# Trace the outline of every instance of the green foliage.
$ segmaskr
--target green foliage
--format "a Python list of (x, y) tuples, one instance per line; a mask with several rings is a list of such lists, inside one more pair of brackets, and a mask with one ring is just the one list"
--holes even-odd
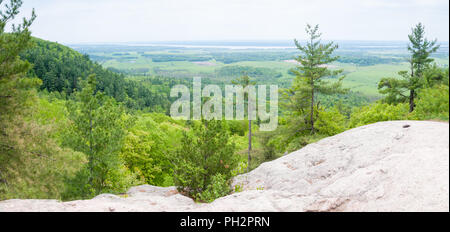
[[(95, 92), (96, 82), (94, 75), (90, 75), (81, 92), (75, 94), (76, 101), (69, 101), (67, 106), (69, 114), (69, 119), (73, 122), (68, 125), (69, 129), (64, 141), (65, 145), (77, 151), (82, 152), (87, 155), (88, 161), (83, 170), (78, 177), (75, 182), (78, 186), (82, 186), (88, 188), (82, 191), (83, 195), (80, 197), (91, 197), (93, 193), (98, 194), (107, 191), (123, 191), (124, 189), (116, 189), (111, 187), (119, 187), (108, 183), (109, 178), (118, 179), (115, 171), (123, 165), (119, 157), (119, 153), (122, 146), (122, 142), (125, 135), (125, 129), (131, 124), (131, 119), (124, 114), (124, 110), (112, 99), (107, 97), (100, 92)], [(68, 191), (67, 196), (74, 195)], [(84, 184), (77, 183), (83, 180)], [(124, 175), (123, 178), (128, 178)], [(123, 188), (123, 185), (118, 186)]]
[(41, 90), (45, 90), (51, 92), (58, 92), (68, 96), (82, 88), (80, 80), (86, 80), (89, 74), (95, 74), (98, 82), (96, 86), (96, 90), (114, 98), (119, 102), (124, 103), (129, 109), (136, 110), (144, 110), (148, 112), (166, 112), (170, 105), (169, 95), (171, 87), (180, 83), (187, 84), (184, 80), (153, 77), (147, 77), (141, 80), (131, 79), (126, 80), (123, 74), (114, 69), (105, 69), (100, 65), (90, 60), (89, 56), (83, 55), (68, 47), (56, 43), (34, 38), (32, 42), (36, 45), (20, 54), (23, 59), (33, 64), (33, 68), (30, 70), (28, 75), (32, 77), (39, 77), (42, 81)]
[(211, 181), (210, 179), (211, 184), (207, 186), (206, 190), (200, 193), (198, 199), (201, 201), (209, 203), (214, 201), (214, 200), (227, 195), (231, 192), (230, 186), (229, 182), (224, 175), (223, 175), (219, 173), (213, 176), (212, 175)]
[(27, 198), (37, 196), (43, 198), (58, 198), (60, 194), (63, 175), (72, 173), (74, 165), (67, 165), (81, 157), (69, 149), (60, 149), (50, 137), (52, 133), (52, 128), (40, 124), (30, 118), (38, 109), (34, 106), (37, 102), (35, 88), (42, 83), (37, 79), (24, 77), (31, 67), (29, 63), (20, 59), (19, 54), (32, 46), (31, 35), (29, 28), (36, 17), (33, 11), (29, 19), (24, 18), (21, 24), (11, 24), (11, 33), (6, 33), (6, 28), (17, 15), (22, 4), (21, 0), (12, 0), (5, 4), (0, 0), (0, 135), (0, 199), (13, 198)]
[(22, 4), (21, 0), (13, 0), (8, 4), (3, 4), (3, 1), (0, 2), (0, 89), (0, 151), (3, 151), (4, 147), (7, 142), (4, 142), (8, 137), (5, 131), (8, 126), (7, 124), (12, 121), (16, 115), (23, 114), (27, 107), (31, 103), (30, 99), (34, 93), (30, 91), (41, 83), (35, 79), (24, 78), (24, 74), (31, 68), (30, 63), (20, 60), (19, 54), (25, 50), (32, 46), (31, 39), (31, 35), (29, 28), (36, 17), (33, 10), (31, 19), (23, 19), (23, 24), (16, 25), (12, 23), (12, 33), (5, 33), (7, 24), (16, 17)]
[(22, 198), (60, 199), (64, 190), (64, 182), (66, 178), (74, 176), (86, 160), (83, 154), (69, 149), (61, 149), (54, 135), (57, 130), (50, 120), (55, 112), (46, 112), (45, 103), (40, 102), (34, 89), (42, 83), (38, 78), (26, 78), (25, 75), (31, 67), (29, 62), (20, 60), (19, 54), (32, 46), (31, 35), (28, 29), (35, 18), (34, 10), (30, 19), (24, 19), (22, 24), (12, 26), (12, 33), (5, 33), (5, 28), (8, 22), (12, 20), (17, 15), (22, 4), (21, 0), (11, 0), (9, 4), (3, 5), (3, 1), (0, 2), (0, 113), (0, 199)]
[(433, 86), (442, 84), (448, 86), (449, 84), (449, 68), (442, 68), (438, 67), (435, 63), (425, 69), (423, 75), (423, 79), (424, 83), (423, 86), (428, 88), (429, 87), (433, 87)]
[(171, 78), (149, 77), (144, 78), (135, 78), (126, 80), (125, 89), (127, 96), (126, 100), (124, 102), (126, 106), (130, 109), (138, 110), (142, 110), (146, 112), (153, 112), (166, 113), (170, 110), (170, 105), (172, 102), (170, 98), (170, 91), (173, 86), (181, 84), (188, 85), (189, 83), (187, 80)]
[(243, 184), (237, 184), (236, 186), (235, 184), (234, 191), (236, 193), (238, 193), (243, 191)]
[(418, 95), (418, 99), (416, 108), (413, 113), (412, 118), (419, 120), (428, 120), (433, 119), (449, 121), (449, 85), (437, 85), (431, 88), (422, 89)]
[[(256, 111), (256, 109), (252, 109), (248, 108), (245, 111), (247, 112), (248, 122), (248, 148), (247, 152), (248, 156), (247, 159), (248, 167), (247, 171), (249, 171), (250, 170), (252, 158), (251, 153), (253, 149), (252, 148), (252, 120), (250, 116), (251, 114), (251, 110)], [(256, 83), (253, 81), (251, 79), (246, 73), (243, 73), (243, 75), (235, 80), (231, 81), (233, 85), (242, 86), (244, 89), (250, 86), (254, 86)], [(244, 100), (246, 104), (246, 105), (250, 106), (249, 102), (250, 103), (253, 100), (256, 102), (257, 99), (253, 99), (249, 92), (246, 91), (244, 94)]]
[(169, 186), (173, 185), (172, 178), (173, 169), (170, 161), (170, 157), (177, 147), (181, 140), (183, 128), (177, 124), (172, 124), (175, 122), (169, 117), (157, 114), (143, 115), (137, 120), (135, 126), (129, 130), (122, 148), (120, 156), (124, 161), (126, 166), (133, 172), (143, 177), (144, 182), (151, 185), (162, 186)]
[(350, 116), (353, 107), (360, 107), (364, 105), (367, 105), (370, 101), (370, 99), (362, 94), (349, 91), (349, 92), (345, 94), (341, 94), (327, 95), (320, 94), (317, 99), (320, 103), (320, 106), (324, 108), (325, 109), (330, 109), (334, 107), (337, 107), (341, 113), (348, 117)]
[(248, 128), (247, 121), (230, 120), (228, 121), (227, 122), (228, 128), (231, 133), (231, 134), (241, 136), (245, 136), (245, 135), (248, 130)]
[[(232, 177), (233, 170), (237, 167), (238, 162), (238, 158), (235, 154), (235, 145), (229, 143), (229, 136), (224, 122), (212, 120), (210, 121), (203, 121), (201, 125), (194, 125), (193, 131), (185, 134), (182, 140), (181, 147), (177, 150), (174, 162), (174, 181), (179, 191), (198, 200), (202, 200), (202, 194), (206, 194), (203, 199), (213, 200), (209, 197), (217, 197), (223, 193), (223, 180), (229, 187), (229, 181)], [(220, 179), (221, 183), (215, 183), (213, 182)], [(208, 190), (208, 186), (216, 184), (217, 186), (211, 186)]]
[[(211, 54), (216, 61), (218, 61), (222, 62), (226, 64), (230, 64), (245, 61), (268, 61), (287, 60), (292, 58), (293, 54), (292, 53), (288, 53), (266, 52), (268, 51), (260, 52), (256, 52), (252, 51), (254, 52), (215, 52)], [(237, 74), (240, 75), (241, 73)]]
[(29, 76), (41, 78), (43, 82), (41, 89), (45, 89), (51, 92), (55, 91), (70, 94), (81, 89), (79, 79), (85, 80), (90, 73), (95, 73), (99, 84), (95, 87), (99, 90), (121, 102), (125, 100), (125, 81), (123, 76), (104, 69), (98, 64), (92, 62), (87, 55), (83, 55), (70, 48), (56, 43), (34, 38), (33, 42), (37, 45), (21, 54), (22, 59), (26, 60), (34, 64)]
[(404, 120), (408, 119), (409, 109), (408, 104), (403, 103), (395, 105), (384, 103), (378, 102), (370, 105), (355, 109), (350, 118), (349, 127), (353, 128), (374, 123), (383, 121)]
[(244, 160), (243, 162), (242, 160), (238, 163), (236, 168), (232, 170), (231, 175), (234, 176), (240, 175), (246, 173), (248, 165), (248, 163)]
[(342, 56), (337, 60), (341, 63), (346, 63), (355, 64), (359, 66), (370, 66), (378, 64), (386, 64), (399, 63), (403, 60), (397, 57), (382, 57), (370, 55), (366, 55), (354, 54), (350, 54), (345, 56)]
[(316, 127), (319, 134), (328, 136), (332, 136), (343, 132), (346, 130), (347, 118), (343, 115), (341, 113), (337, 107), (335, 107), (329, 110), (320, 110), (318, 113), (318, 119), (316, 123)]
[(316, 126), (316, 133), (314, 134), (309, 133), (307, 129), (298, 129), (301, 128), (308, 128), (305, 122), (302, 118), (290, 116), (285, 118), (280, 118), (280, 124), (277, 130), (272, 132), (260, 132), (256, 135), (262, 147), (261, 152), (264, 158), (254, 167), (256, 167), (262, 162), (270, 161), (283, 155), (300, 149), (307, 145), (318, 141), (323, 138), (337, 134), (345, 131), (348, 119), (343, 115), (342, 115), (337, 107), (330, 109), (321, 109), (319, 110), (315, 109), (317, 114), (319, 115)]
[(0, 200), (17, 198), (22, 199), (36, 198), (47, 199), (60, 199), (64, 191), (66, 178), (74, 176), (86, 160), (84, 154), (68, 149), (61, 149), (58, 144), (51, 138), (54, 131), (50, 126), (44, 126), (34, 122), (27, 122), (22, 118), (16, 116), (15, 120), (21, 121), (11, 128), (6, 131), (9, 135), (11, 150), (8, 152), (1, 152), (0, 160), (1, 174), (2, 180), (0, 184)]
[(388, 96), (383, 100), (388, 103), (394, 103), (405, 102), (408, 98), (409, 102), (409, 110), (410, 112), (414, 111), (415, 105), (415, 98), (417, 97), (417, 93), (423, 86), (427, 80), (424, 80), (424, 72), (435, 59), (430, 58), (430, 55), (439, 49), (439, 45), (436, 46), (437, 40), (429, 41), (425, 38), (425, 30), (423, 25), (419, 23), (412, 29), (412, 33), (408, 36), (410, 43), (408, 46), (408, 50), (411, 54), (411, 58), (409, 59), (410, 67), (410, 72), (404, 71), (399, 72), (399, 75), (403, 77), (402, 81), (394, 78), (383, 78), (380, 82), (378, 86), (380, 93)]
[(307, 25), (306, 31), (310, 38), (304, 47), (295, 39), (295, 44), (302, 54), (295, 60), (301, 64), (291, 71), (296, 77), (291, 88), (284, 92), (284, 97), (287, 101), (287, 107), (293, 112), (293, 117), (301, 117), (306, 123), (301, 125), (308, 126), (311, 133), (314, 134), (315, 130), (314, 126), (317, 115), (314, 109), (318, 107), (315, 103), (318, 94), (329, 95), (341, 93), (342, 94), (346, 92), (342, 87), (342, 81), (344, 77), (342, 76), (336, 81), (325, 81), (323, 78), (333, 76), (340, 76), (343, 71), (339, 70), (332, 71), (327, 68), (327, 65), (337, 60), (340, 57), (333, 56), (333, 52), (339, 47), (332, 42), (322, 45), (320, 39), (321, 35), (318, 31), (318, 24), (314, 27)]
[(265, 161), (269, 161), (274, 159), (276, 156), (277, 152), (276, 145), (276, 141), (274, 138), (274, 133), (270, 132), (260, 132), (258, 135), (258, 137), (263, 145), (263, 151), (262, 151), (264, 158)]
[[(381, 79), (378, 85), (379, 92), (385, 96), (383, 100), (384, 102), (392, 104), (396, 104), (406, 102), (408, 99), (408, 81), (403, 79), (391, 78), (385, 78)], [(404, 72), (400, 72), (399, 74), (404, 77), (405, 77), (405, 73)], [(406, 79), (408, 78), (406, 75)]]
[(247, 66), (241, 66), (235, 65), (237, 66), (225, 66), (221, 68), (216, 70), (216, 75), (219, 77), (223, 77), (228, 79), (233, 78), (238, 78), (242, 76), (243, 74), (248, 75), (255, 79), (259, 81), (269, 80), (274, 78), (278, 78), (282, 77), (282, 74), (270, 68), (255, 67)]
[(425, 28), (420, 22), (412, 29), (412, 33), (408, 36), (410, 43), (408, 46), (408, 49), (412, 55), (411, 60), (413, 67), (415, 71), (415, 76), (420, 77), (422, 76), (424, 70), (428, 65), (434, 61), (434, 59), (430, 58), (430, 55), (435, 52), (439, 49), (439, 45), (437, 45), (437, 40), (430, 41), (425, 38)]
[(163, 140), (159, 137), (155, 136), (155, 134), (140, 130), (132, 130), (128, 135), (125, 140), (124, 147), (122, 148), (121, 157), (129, 169), (143, 177), (146, 183), (154, 185), (160, 185), (164, 179), (158, 178), (162, 171), (161, 166), (157, 164), (163, 161), (165, 158), (162, 147), (165, 145)]

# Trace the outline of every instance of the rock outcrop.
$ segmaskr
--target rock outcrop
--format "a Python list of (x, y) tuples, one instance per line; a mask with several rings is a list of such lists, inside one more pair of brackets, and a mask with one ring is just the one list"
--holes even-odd
[(188, 198), (177, 193), (175, 188), (164, 188), (149, 186), (142, 186), (131, 188), (126, 197), (104, 194), (91, 200), (67, 202), (62, 203), (55, 200), (11, 200), (0, 202), (0, 211), (104, 211), (108, 212), (131, 211), (167, 211), (171, 212), (184, 211), (327, 211), (449, 211), (449, 123), (414, 121), (392, 121), (373, 124), (350, 130), (338, 135), (324, 139), (272, 162), (265, 163), (250, 173), (236, 177), (233, 186), (239, 185), (243, 191), (221, 198), (210, 204), (198, 204)]

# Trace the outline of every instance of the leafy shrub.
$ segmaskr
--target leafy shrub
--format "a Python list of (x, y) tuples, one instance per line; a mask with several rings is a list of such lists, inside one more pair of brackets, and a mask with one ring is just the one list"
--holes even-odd
[(344, 132), (346, 129), (346, 120), (345, 116), (341, 114), (337, 107), (334, 107), (328, 110), (321, 110), (318, 112), (319, 116), (315, 126), (318, 131), (319, 134), (324, 135), (331, 136)]
[[(235, 145), (229, 142), (229, 135), (227, 131), (225, 122), (221, 121), (212, 120), (210, 121), (205, 121), (200, 125), (193, 125), (193, 131), (190, 133), (185, 132), (181, 145), (175, 154), (174, 161), (174, 182), (179, 191), (199, 201), (206, 199), (211, 200), (224, 192), (224, 182), (228, 184), (233, 175), (233, 170), (235, 170), (238, 164), (238, 156), (235, 155)], [(220, 180), (220, 184), (215, 182)], [(216, 184), (216, 186), (208, 186)]]
[(243, 160), (243, 161), (241, 160), (238, 164), (236, 168), (232, 171), (231, 175), (234, 176), (241, 175), (239, 174), (244, 174), (246, 172), (248, 165), (248, 164), (247, 160)]
[(211, 178), (211, 184), (207, 186), (206, 190), (199, 194), (198, 199), (204, 202), (208, 202), (208, 203), (212, 202), (216, 199), (225, 196), (231, 192), (230, 186), (228, 182), (225, 177), (222, 174), (218, 173)]
[(134, 127), (130, 129), (128, 134), (125, 139), (124, 145), (119, 156), (124, 160), (126, 166), (133, 172), (142, 177), (147, 184), (159, 186), (167, 186), (167, 184), (171, 185), (172, 182), (167, 183), (167, 180), (171, 178), (173, 172), (169, 158), (169, 154), (173, 152), (174, 145), (170, 143), (172, 139), (176, 139), (177, 134), (181, 134), (180, 130), (173, 126), (167, 123), (159, 124), (154, 121), (152, 117), (154, 115), (145, 115), (139, 118)]
[(355, 109), (352, 113), (349, 124), (350, 128), (358, 127), (369, 124), (383, 121), (402, 120), (408, 119), (409, 109), (409, 105), (405, 103), (394, 105), (383, 103), (378, 102), (370, 105)]
[(227, 121), (228, 127), (231, 134), (241, 136), (245, 136), (245, 134), (248, 130), (248, 123), (249, 122), (245, 121), (229, 120), (231, 121)]
[(116, 167), (110, 168), (104, 176), (103, 185), (101, 190), (99, 191), (97, 185), (96, 187), (95, 182), (90, 181), (91, 177), (91, 173), (90, 168), (87, 162), (85, 162), (83, 167), (76, 172), (74, 176), (66, 176), (65, 181), (65, 190), (60, 197), (65, 201), (81, 199), (88, 199), (92, 198), (101, 193), (119, 194), (125, 192), (132, 186), (140, 185), (146, 183), (137, 174), (132, 172), (125, 166), (119, 163)]
[(445, 120), (449, 121), (449, 89), (448, 85), (438, 85), (432, 88), (422, 89), (419, 94), (415, 110), (412, 115), (412, 119), (425, 120), (432, 119)]
[(262, 151), (265, 161), (273, 160), (275, 158), (277, 151), (276, 144), (277, 140), (275, 140), (275, 133), (273, 132), (261, 132), (257, 134), (259, 138), (262, 145)]

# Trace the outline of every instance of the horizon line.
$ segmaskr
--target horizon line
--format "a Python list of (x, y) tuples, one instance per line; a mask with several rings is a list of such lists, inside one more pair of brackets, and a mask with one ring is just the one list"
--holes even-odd
[[(104, 44), (113, 45), (140, 44), (147, 44), (164, 45), (163, 43), (170, 45), (176, 44), (197, 43), (265, 43), (272, 43), (276, 42), (281, 43), (286, 43), (290, 42), (294, 43), (294, 39), (240, 39), (224, 39), (226, 40), (214, 39), (209, 40), (207, 39), (200, 39), (196, 40), (166, 40), (130, 41), (105, 41), (97, 42), (93, 41), (71, 42), (67, 42), (51, 41), (68, 45), (91, 45)], [(322, 39), (322, 41), (327, 42), (383, 42), (406, 43), (410, 42), (407, 40), (374, 40), (352, 39)], [(443, 41), (437, 40), (438, 44), (439, 43), (449, 44), (449, 41)], [(308, 41), (306, 40), (299, 40), (297, 41)]]

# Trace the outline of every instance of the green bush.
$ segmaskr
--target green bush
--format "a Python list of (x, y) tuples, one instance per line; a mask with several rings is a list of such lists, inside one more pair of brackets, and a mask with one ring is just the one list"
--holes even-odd
[(431, 88), (422, 89), (419, 94), (415, 110), (412, 115), (412, 119), (423, 120), (428, 120), (432, 119), (443, 120), (449, 121), (449, 85), (436, 85), (435, 87)]
[(62, 194), (62, 200), (67, 201), (81, 199), (88, 199), (92, 198), (101, 193), (118, 194), (124, 193), (132, 186), (140, 185), (145, 183), (137, 174), (130, 171), (123, 164), (119, 164), (115, 167), (110, 168), (105, 175), (102, 188), (100, 192), (98, 191), (97, 187), (94, 182), (89, 181), (91, 174), (89, 166), (86, 162), (85, 165), (73, 176), (66, 176), (65, 181), (65, 190)]
[(383, 121), (404, 120), (408, 120), (409, 110), (409, 105), (405, 103), (398, 104), (396, 105), (384, 103), (377, 102), (370, 105), (355, 109), (352, 113), (349, 124), (350, 128), (353, 128), (365, 125)]
[(278, 140), (276, 140), (276, 134), (273, 132), (261, 132), (256, 135), (260, 139), (260, 143), (262, 144), (262, 150), (263, 156), (265, 161), (269, 161), (274, 159), (276, 157), (277, 151), (277, 144)]
[(346, 129), (347, 120), (345, 116), (341, 114), (337, 107), (334, 107), (328, 110), (321, 110), (317, 113), (319, 114), (318, 119), (315, 126), (318, 131), (318, 133), (322, 135), (331, 136), (344, 132)]
[(211, 184), (207, 186), (206, 190), (199, 194), (198, 199), (204, 202), (208, 202), (208, 203), (212, 202), (216, 199), (227, 195), (231, 192), (230, 185), (226, 179), (222, 174), (218, 173), (211, 178)]
[[(219, 195), (225, 194), (224, 187), (224, 183), (228, 184), (229, 180), (233, 177), (233, 171), (237, 168), (239, 157), (235, 153), (235, 145), (229, 141), (229, 135), (226, 127), (226, 123), (222, 121), (210, 120), (212, 121), (203, 121), (202, 124), (193, 126), (193, 130), (189, 133), (185, 132), (181, 145), (175, 154), (174, 161), (174, 182), (179, 191), (197, 200), (202, 201), (206, 199), (210, 201), (215, 197), (219, 197)], [(220, 180), (220, 184), (215, 182)]]
[(244, 121), (230, 120), (231, 121), (227, 121), (228, 127), (231, 134), (241, 136), (245, 136), (245, 135), (248, 130), (248, 121)]
[[(142, 177), (147, 184), (159, 186), (167, 186), (167, 184), (171, 185), (171, 182), (167, 183), (167, 179), (171, 179), (172, 173), (173, 173), (170, 161), (169, 156), (173, 151), (173, 146), (170, 142), (178, 133), (181, 134), (178, 129), (171, 125), (167, 124), (160, 125), (153, 120), (152, 115), (146, 115), (139, 118), (134, 127), (130, 129), (125, 139), (124, 145), (119, 156), (124, 160), (126, 166), (133, 172)], [(166, 134), (168, 131), (172, 135)]]

